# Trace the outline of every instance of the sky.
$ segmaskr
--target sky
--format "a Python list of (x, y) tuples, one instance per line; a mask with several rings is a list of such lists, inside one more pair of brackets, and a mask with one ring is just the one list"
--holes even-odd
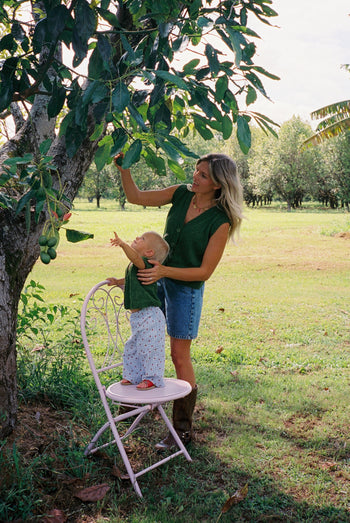
[(271, 7), (279, 14), (270, 20), (276, 27), (270, 27), (258, 22), (248, 23), (260, 36), (261, 40), (255, 39), (257, 47), (255, 62), (270, 72), (280, 77), (280, 81), (274, 81), (261, 77), (266, 91), (272, 101), (267, 100), (261, 96), (252, 108), (268, 116), (278, 123), (282, 123), (295, 115), (310, 123), (314, 129), (318, 121), (311, 121), (310, 112), (335, 102), (350, 99), (350, 73), (341, 68), (341, 64), (350, 64), (350, 0), (273, 0)]

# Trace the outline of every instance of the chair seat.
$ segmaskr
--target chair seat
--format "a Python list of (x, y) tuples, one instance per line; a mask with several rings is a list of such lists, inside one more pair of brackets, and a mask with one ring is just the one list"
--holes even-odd
[(163, 387), (158, 387), (144, 391), (137, 390), (136, 385), (121, 385), (121, 382), (114, 383), (108, 387), (106, 393), (107, 397), (114, 401), (122, 403), (141, 404), (159, 404), (183, 397), (190, 393), (192, 389), (191, 385), (187, 381), (171, 378), (164, 378), (165, 386)]

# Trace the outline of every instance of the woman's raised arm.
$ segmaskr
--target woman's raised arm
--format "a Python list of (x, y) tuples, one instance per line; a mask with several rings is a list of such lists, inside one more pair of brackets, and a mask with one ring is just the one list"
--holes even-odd
[(151, 190), (140, 190), (135, 183), (131, 175), (130, 169), (123, 169), (116, 161), (123, 156), (120, 154), (114, 158), (114, 162), (120, 173), (123, 187), (128, 202), (139, 205), (146, 206), (151, 206), (158, 207), (170, 203), (172, 200), (173, 195), (178, 185), (171, 186), (163, 189)]

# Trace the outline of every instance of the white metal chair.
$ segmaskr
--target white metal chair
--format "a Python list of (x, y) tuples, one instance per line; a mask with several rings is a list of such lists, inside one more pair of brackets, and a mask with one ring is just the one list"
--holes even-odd
[[(190, 456), (176, 432), (162, 407), (168, 402), (185, 396), (191, 392), (191, 385), (184, 380), (165, 378), (165, 387), (144, 391), (137, 390), (135, 385), (124, 386), (119, 383), (122, 371), (122, 355), (125, 341), (129, 335), (129, 326), (128, 315), (123, 306), (124, 295), (123, 289), (117, 286), (108, 286), (108, 281), (102, 281), (94, 286), (87, 295), (82, 306), (81, 319), (81, 330), (83, 342), (89, 363), (108, 421), (98, 430), (85, 450), (85, 455), (93, 454), (100, 449), (115, 443), (119, 451), (134, 489), (138, 496), (143, 497), (137, 481), (138, 477), (177, 456), (183, 454), (188, 461), (192, 461)], [(154, 409), (158, 410), (161, 417), (177, 444), (173, 453), (138, 472), (134, 472), (129, 460), (123, 444), (124, 440), (136, 429), (143, 417)], [(112, 439), (104, 443), (99, 440), (108, 428), (112, 434)], [(125, 430), (120, 423), (133, 416), (136, 418), (129, 427)], [(125, 410), (120, 415), (117, 410)], [(121, 405), (127, 409), (118, 409)], [(112, 409), (116, 411), (116, 415), (112, 413)]]

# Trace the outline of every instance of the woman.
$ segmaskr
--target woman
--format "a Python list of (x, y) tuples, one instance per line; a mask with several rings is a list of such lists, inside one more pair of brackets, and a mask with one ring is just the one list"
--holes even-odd
[[(170, 339), (171, 356), (175, 367), (177, 378), (187, 381), (192, 385), (192, 392), (184, 398), (174, 401), (173, 412), (173, 424), (184, 443), (188, 444), (192, 437), (192, 417), (197, 395), (197, 387), (190, 352), (192, 339), (197, 338), (203, 300), (204, 282), (210, 278), (221, 258), (227, 241), (238, 233), (242, 219), (242, 189), (235, 162), (225, 154), (210, 154), (199, 159), (194, 172), (192, 185), (175, 185), (163, 189), (141, 191), (134, 182), (129, 169), (124, 169), (117, 163), (122, 154), (115, 156), (115, 163), (121, 174), (123, 187), (128, 201), (134, 204), (157, 207), (172, 203), (166, 221), (164, 237), (170, 245), (170, 253), (164, 264), (150, 260), (154, 268), (139, 270), (138, 278), (145, 286), (158, 281), (159, 294), (164, 304), (168, 332)], [(157, 445), (157, 449), (167, 449), (175, 443), (169, 435)]]

